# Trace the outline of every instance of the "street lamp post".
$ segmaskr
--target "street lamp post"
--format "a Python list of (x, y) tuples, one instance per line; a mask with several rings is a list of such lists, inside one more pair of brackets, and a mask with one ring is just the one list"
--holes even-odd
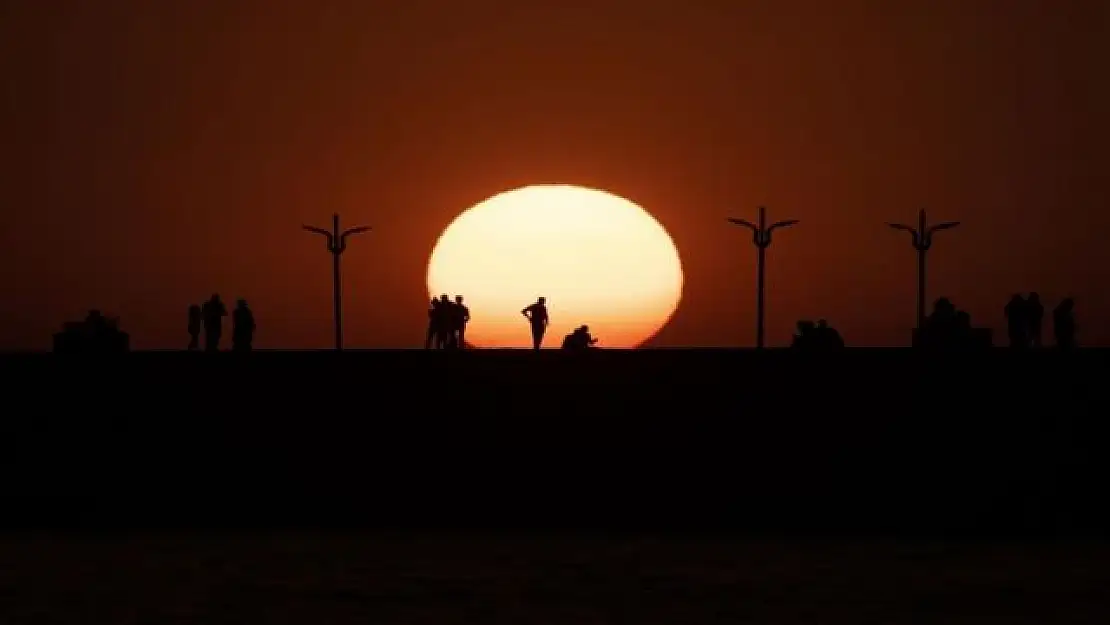
[(305, 230), (325, 237), (328, 252), (332, 254), (333, 260), (333, 295), (335, 338), (335, 349), (339, 351), (343, 350), (342, 315), (342, 294), (340, 264), (340, 258), (347, 246), (347, 237), (353, 235), (369, 231), (372, 227), (366, 226), (354, 227), (341, 231), (339, 223), (339, 214), (333, 214), (332, 227), (331, 231), (311, 226), (301, 226)]
[(788, 227), (797, 224), (800, 220), (788, 220), (776, 222), (768, 226), (766, 222), (766, 208), (761, 205), (758, 209), (758, 224), (738, 218), (727, 218), (730, 223), (748, 228), (753, 234), (753, 242), (757, 249), (757, 310), (756, 349), (764, 349), (765, 292), (765, 267), (766, 251), (772, 241), (772, 234), (776, 229)]
[(927, 252), (931, 249), (934, 235), (938, 231), (954, 228), (961, 222), (942, 222), (928, 227), (926, 211), (922, 208), (919, 212), (918, 226), (915, 228), (908, 225), (895, 223), (887, 223), (888, 227), (898, 230), (909, 232), (912, 238), (912, 244), (917, 253), (918, 276), (917, 303), (917, 328), (920, 333), (924, 325), (926, 302), (926, 270)]

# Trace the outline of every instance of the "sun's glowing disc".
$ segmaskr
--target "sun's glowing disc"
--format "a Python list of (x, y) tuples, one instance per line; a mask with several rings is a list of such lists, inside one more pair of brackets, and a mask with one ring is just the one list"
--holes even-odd
[(631, 201), (604, 191), (567, 185), (533, 185), (498, 194), (466, 210), (443, 231), (430, 257), (427, 278), (429, 295), (463, 295), (472, 317), (466, 333), (467, 342), (480, 347), (530, 347), (529, 324), (520, 311), (541, 296), (546, 297), (551, 321), (543, 347), (560, 347), (563, 336), (579, 325), (589, 325), (591, 333), (599, 339), (598, 347), (636, 348), (657, 333), (675, 312), (682, 294), (683, 274), (678, 252), (668, 233), (651, 215)]

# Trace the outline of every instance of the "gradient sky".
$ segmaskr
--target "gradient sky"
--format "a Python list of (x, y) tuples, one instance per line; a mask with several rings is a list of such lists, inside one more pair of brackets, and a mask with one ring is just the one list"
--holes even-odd
[(0, 0), (0, 207), (0, 348), (47, 348), (53, 331), (93, 306), (120, 316), (137, 349), (185, 345), (186, 306), (214, 292), (249, 299), (259, 320), (258, 347), (327, 347), (331, 341), (330, 265), (321, 240), (298, 229), (303, 222), (326, 226), (332, 211), (376, 229), (354, 241), (345, 256), (347, 344), (352, 347), (416, 347), (425, 336), (425, 265), (439, 232), (463, 209), (502, 190), (542, 181), (601, 187), (644, 205), (670, 231), (683, 257), (686, 280), (684, 302), (655, 345), (752, 345), (755, 254), (748, 233), (726, 225), (725, 216), (753, 217), (758, 204), (768, 205), (771, 219), (798, 218), (803, 223), (777, 237), (769, 255), (768, 342), (786, 343), (798, 318), (825, 316), (855, 345), (905, 345), (914, 315), (914, 256), (907, 236), (884, 228), (884, 220), (911, 221), (922, 205), (938, 220), (962, 220), (963, 227), (940, 235), (931, 256), (930, 295), (950, 295), (979, 325), (1002, 326), (1002, 309), (1012, 291), (1039, 290), (1050, 306), (1065, 294), (1077, 297), (1081, 342), (1109, 344), (1110, 272), (1106, 58), (1110, 60), (1110, 4), (1102, 0), (897, 0), (640, 1), (322, 0)]

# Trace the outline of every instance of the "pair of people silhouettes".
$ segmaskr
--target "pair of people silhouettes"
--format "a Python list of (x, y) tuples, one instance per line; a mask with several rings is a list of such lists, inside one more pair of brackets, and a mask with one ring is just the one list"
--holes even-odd
[[(1010, 347), (1041, 347), (1043, 343), (1042, 338), (1042, 329), (1045, 310), (1038, 294), (1034, 292), (1024, 298), (1019, 294), (1013, 295), (1004, 310), (1007, 321), (1007, 331)], [(1056, 344), (1063, 348), (1075, 347), (1074, 299), (1065, 297), (1053, 312), (1053, 330)]]
[(954, 303), (947, 297), (941, 297), (934, 302), (932, 311), (924, 320), (924, 325), (918, 337), (919, 345), (923, 347), (940, 348), (964, 348), (989, 346), (989, 335), (985, 343), (981, 333), (973, 327), (969, 313), (956, 307)]
[[(201, 329), (203, 325), (205, 343), (205, 351), (213, 352), (218, 351), (222, 336), (223, 317), (229, 316), (226, 307), (218, 294), (214, 294), (202, 305), (190, 305), (188, 328), (190, 336), (189, 350), (195, 350), (199, 348)], [(245, 299), (239, 299), (236, 308), (232, 314), (232, 335), (233, 351), (248, 351), (252, 349), (253, 337), (256, 327), (254, 316)]]
[(470, 313), (468, 308), (464, 303), (464, 297), (458, 294), (453, 302), (445, 293), (438, 298), (431, 299), (428, 314), (429, 320), (425, 348), (448, 349), (465, 348), (465, 335), (466, 327), (470, 319)]
[(794, 336), (791, 346), (796, 349), (811, 350), (817, 349), (819, 350), (844, 347), (844, 342), (839, 332), (828, 324), (825, 319), (820, 319), (817, 323), (807, 320), (797, 321), (797, 332)]
[(1026, 298), (1018, 294), (1014, 294), (1003, 310), (1007, 320), (1007, 333), (1010, 347), (1026, 347), (1031, 346), (1038, 347), (1042, 346), (1042, 329), (1045, 310), (1038, 293), (1033, 292)]
[[(541, 296), (537, 301), (521, 310), (521, 314), (529, 321), (533, 343), (534, 350), (540, 349), (547, 329), (550, 323), (550, 316), (546, 306), (546, 298)], [(567, 350), (583, 350), (591, 348), (599, 341), (591, 336), (588, 325), (582, 325), (565, 336), (561, 348)]]

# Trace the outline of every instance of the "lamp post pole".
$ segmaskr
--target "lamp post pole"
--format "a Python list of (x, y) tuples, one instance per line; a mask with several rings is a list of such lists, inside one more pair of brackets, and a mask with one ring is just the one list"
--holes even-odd
[(786, 220), (776, 222), (768, 226), (766, 222), (766, 208), (761, 205), (758, 209), (757, 223), (735, 218), (727, 218), (730, 223), (747, 228), (753, 233), (753, 242), (757, 249), (757, 300), (756, 349), (764, 349), (765, 303), (765, 273), (766, 251), (772, 241), (772, 233), (777, 229), (788, 227), (797, 224), (800, 220)]
[(929, 227), (925, 209), (920, 209), (918, 223), (916, 228), (908, 225), (896, 223), (887, 223), (888, 227), (910, 233), (913, 247), (916, 251), (917, 257), (917, 314), (916, 325), (919, 333), (924, 325), (927, 294), (926, 289), (927, 276), (926, 272), (927, 254), (932, 246), (935, 233), (944, 230), (954, 228), (961, 222), (942, 222)]
[(340, 231), (340, 219), (338, 214), (333, 214), (331, 231), (311, 226), (301, 226), (305, 230), (325, 237), (327, 251), (332, 254), (333, 262), (333, 293), (335, 344), (335, 349), (339, 351), (343, 350), (341, 268), (340, 259), (347, 246), (347, 240), (349, 236), (369, 231), (372, 227), (366, 226), (353, 227)]

